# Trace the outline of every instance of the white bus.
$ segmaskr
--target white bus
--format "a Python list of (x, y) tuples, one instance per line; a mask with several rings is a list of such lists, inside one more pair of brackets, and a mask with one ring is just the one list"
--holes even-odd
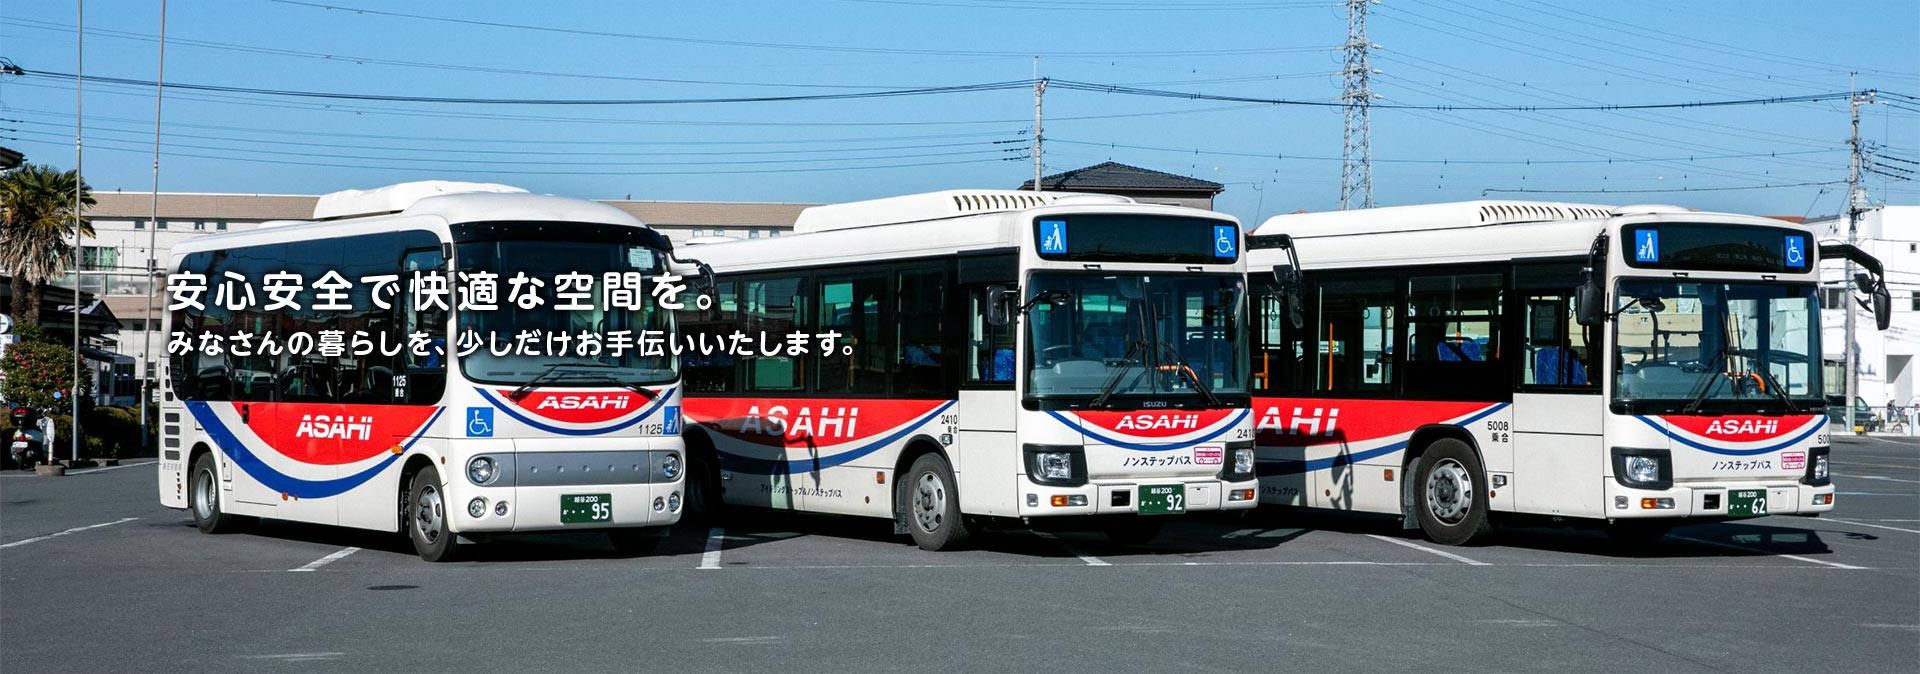
[[(267, 223), (255, 230), (197, 238), (172, 249), (170, 291), (197, 273), (210, 287), (198, 303), (170, 311), (164, 331), (193, 349), (170, 348), (164, 377), (158, 493), (163, 506), (187, 509), (202, 532), (229, 530), (239, 516), (406, 532), (421, 557), (434, 562), (453, 557), (462, 537), (475, 540), (500, 532), (600, 529), (623, 552), (644, 552), (681, 513), (683, 481), (679, 378), (675, 358), (631, 351), (567, 358), (565, 349), (500, 349), (496, 340), (460, 356), (462, 333), (511, 341), (521, 334), (571, 334), (672, 329), (672, 313), (649, 302), (608, 304), (604, 283), (577, 297), (591, 308), (570, 311), (559, 302), (559, 274), (652, 276), (676, 263), (668, 239), (617, 208), (588, 201), (533, 195), (507, 186), (423, 181), (321, 197), (311, 220)], [(234, 304), (220, 284), (243, 280), (262, 290), (277, 273), (297, 274), (299, 286), (289, 307), (268, 300)], [(343, 350), (292, 349), (293, 334), (324, 337), (327, 331), (367, 341)], [(522, 272), (546, 285), (531, 292), (543, 301), (532, 308), (510, 296), (510, 277)], [(415, 274), (450, 287), (438, 305), (424, 297), (436, 284), (413, 285)], [(487, 274), (495, 275), (497, 310), (483, 310)], [(394, 278), (384, 293), (368, 279)]]
[[(1818, 272), (1821, 256), (1851, 257), (1873, 271), (1858, 283), (1873, 299), (1884, 329), (1887, 297), (1878, 263), (1846, 244), (1821, 244), (1806, 226), (1780, 220), (1652, 206), (1613, 207), (1562, 203), (1479, 201), (1278, 216), (1267, 220), (1250, 240), (1252, 267), (1303, 280), (1300, 293), (1278, 292), (1256, 274), (1253, 358), (1263, 503), (1393, 514), (1442, 544), (1464, 544), (1479, 538), (1499, 518), (1596, 524), (1625, 541), (1651, 541), (1677, 524), (1777, 514), (1817, 514), (1834, 508), (1820, 353)], [(1291, 244), (1308, 270), (1301, 272), (1276, 246)]]
[(688, 332), (770, 334), (838, 332), (842, 347), (823, 354), (686, 355), (688, 437), (695, 509), (727, 504), (887, 518), (925, 550), (951, 549), (986, 522), (1074, 518), (1119, 540), (1146, 542), (1158, 533), (1168, 514), (1255, 507), (1252, 426), (1248, 408), (1243, 239), (1237, 220), (1211, 211), (1134, 203), (1125, 197), (988, 190), (939, 192), (812, 208), (801, 214), (792, 236), (700, 246), (699, 255), (718, 268), (718, 316), (681, 319)]

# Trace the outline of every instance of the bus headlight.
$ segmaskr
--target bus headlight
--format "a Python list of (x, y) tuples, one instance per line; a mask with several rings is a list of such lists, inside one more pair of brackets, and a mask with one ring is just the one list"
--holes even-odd
[(1611, 462), (1616, 481), (1623, 486), (1636, 489), (1667, 489), (1672, 487), (1673, 479), (1671, 452), (1666, 449), (1652, 449), (1613, 447), (1611, 451)]
[(663, 477), (670, 481), (678, 478), (681, 466), (678, 454), (669, 454), (662, 460), (661, 469)]
[(1029, 444), (1023, 445), (1023, 453), (1028, 476), (1033, 482), (1045, 485), (1075, 487), (1086, 484), (1087, 473), (1084, 447), (1077, 445)]
[(1649, 483), (1657, 481), (1660, 470), (1660, 462), (1658, 458), (1646, 456), (1630, 456), (1625, 458), (1627, 481), (1638, 483)]
[(1830, 484), (1829, 461), (1828, 463), (1831, 447), (1813, 447), (1809, 453), (1806, 470), (1800, 481), (1803, 484), (1816, 487), (1822, 487)]
[(498, 466), (493, 458), (486, 456), (476, 456), (469, 460), (467, 467), (467, 475), (470, 481), (477, 485), (486, 485), (492, 483), (498, 476)]
[(1070, 478), (1072, 471), (1072, 456), (1066, 453), (1052, 452), (1035, 454), (1037, 474), (1042, 480), (1062, 481)]

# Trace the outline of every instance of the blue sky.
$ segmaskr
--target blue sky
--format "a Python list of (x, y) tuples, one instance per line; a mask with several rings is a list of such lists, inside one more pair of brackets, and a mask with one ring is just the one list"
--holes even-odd
[[(1022, 80), (1038, 72), (1052, 78), (1265, 98), (1331, 100), (1338, 96), (1345, 14), (1335, 3), (1294, 0), (710, 0), (702, 3), (311, 0), (317, 4), (439, 17), (429, 20), (270, 1), (170, 0), (165, 78), (171, 82), (307, 91), (507, 98), (696, 98), (825, 93)], [(831, 202), (958, 187), (1013, 187), (1032, 176), (1024, 154), (1033, 115), (1031, 92), (1006, 91), (844, 101), (611, 107), (471, 105), (325, 101), (173, 90), (165, 98), (162, 191), (313, 193), (430, 178), (499, 181), (543, 192), (594, 198)], [(1385, 102), (1407, 104), (1641, 103), (1750, 98), (1844, 91), (1852, 69), (1861, 87), (1920, 95), (1920, 4), (1905, 0), (1706, 2), (1533, 0), (1387, 0), (1372, 10), (1375, 88)], [(1450, 112), (1375, 110), (1372, 120), (1376, 202), (1387, 205), (1479, 198), (1485, 189), (1715, 188), (1826, 182), (1846, 178), (1847, 105), (1837, 102), (1643, 112)], [(1342, 139), (1339, 110), (1052, 91), (1045, 100), (1048, 173), (1111, 160), (1228, 183), (1218, 207), (1242, 218), (1337, 207), (1340, 163)], [(150, 189), (153, 100), (151, 87), (87, 83), (85, 172), (97, 191)], [(73, 166), (73, 81), (31, 76), (0, 80), (0, 138), (36, 161)], [(87, 1), (86, 74), (147, 80), (155, 78), (158, 0)], [(75, 71), (74, 2), (0, 2), (0, 54), (28, 71)], [(1707, 209), (1790, 215), (1837, 212), (1844, 200), (1840, 187), (1802, 186), (1685, 193), (1494, 195), (1608, 203), (1666, 202)], [(1873, 105), (1863, 119), (1863, 135), (1892, 157), (1920, 161), (1920, 113)], [(1916, 204), (1915, 182), (1867, 181), (1875, 198)]]

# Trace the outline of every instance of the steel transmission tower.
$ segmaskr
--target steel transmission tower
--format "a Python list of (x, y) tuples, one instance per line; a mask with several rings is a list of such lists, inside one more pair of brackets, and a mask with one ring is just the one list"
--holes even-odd
[(1370, 77), (1373, 72), (1368, 57), (1372, 45), (1366, 36), (1366, 19), (1368, 6), (1376, 0), (1346, 0), (1348, 15), (1348, 37), (1344, 47), (1345, 55), (1343, 103), (1344, 121), (1343, 171), (1340, 201), (1342, 209), (1374, 207), (1371, 165), (1369, 108), (1374, 96), (1370, 87)]

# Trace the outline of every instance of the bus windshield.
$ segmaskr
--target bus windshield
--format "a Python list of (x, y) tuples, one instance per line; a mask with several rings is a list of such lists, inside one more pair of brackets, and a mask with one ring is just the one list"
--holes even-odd
[(1028, 316), (1030, 346), (1028, 393), (1035, 398), (1090, 397), (1103, 400), (1113, 396), (1172, 395), (1205, 399), (1246, 392), (1245, 334), (1241, 327), (1244, 308), (1244, 281), (1238, 276), (1059, 273), (1035, 273), (1027, 297), (1036, 299)]
[(1769, 407), (1782, 406), (1784, 396), (1795, 405), (1818, 404), (1823, 400), (1818, 341), (1818, 308), (1812, 284), (1690, 282), (1623, 280), (1618, 283), (1618, 306), (1623, 307), (1615, 323), (1615, 397), (1622, 402), (1672, 404), (1683, 410)]
[[(676, 378), (676, 360), (670, 355), (641, 355), (642, 331), (655, 330), (663, 340), (671, 333), (672, 313), (658, 307), (652, 295), (652, 277), (667, 268), (662, 251), (631, 243), (568, 241), (506, 240), (459, 243), (456, 256), (462, 273), (491, 272), (497, 274), (496, 310), (461, 310), (455, 330), (456, 339), (473, 330), (482, 344), (461, 359), (462, 372), (472, 381), (493, 384), (559, 386), (625, 386), (668, 383)], [(647, 279), (637, 290), (637, 308), (630, 308), (627, 302), (609, 302), (606, 274), (631, 272)], [(520, 306), (509, 280), (521, 273), (544, 284), (535, 292), (542, 301), (532, 309)], [(628, 348), (617, 357), (607, 346), (610, 334), (627, 330)], [(601, 340), (598, 354), (580, 352), (580, 336)], [(579, 283), (561, 287), (558, 278), (570, 274)], [(548, 339), (547, 335), (567, 335), (564, 344)], [(522, 334), (538, 335), (522, 348)], [(680, 299), (691, 302), (691, 296), (683, 292)]]

